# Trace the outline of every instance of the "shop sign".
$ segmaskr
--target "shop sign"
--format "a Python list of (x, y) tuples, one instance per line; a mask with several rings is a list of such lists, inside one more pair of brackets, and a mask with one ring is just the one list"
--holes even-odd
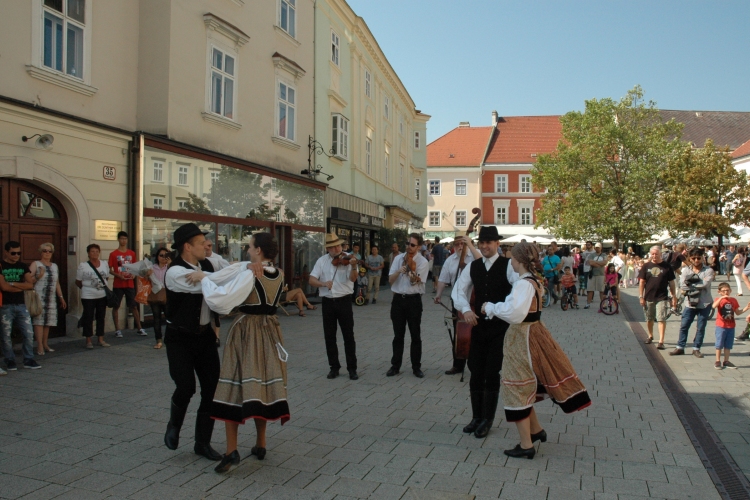
[(364, 214), (360, 214), (360, 224), (370, 225), (370, 216)]
[(106, 180), (112, 180), (112, 181), (116, 179), (116, 168), (111, 166), (104, 166), (103, 169), (103, 178)]
[(379, 227), (383, 227), (383, 220), (379, 218), (373, 217), (372, 216), (371, 225), (374, 226)]
[(98, 220), (94, 220), (95, 226), (94, 240), (112, 241), (116, 241), (118, 232), (120, 232), (122, 227), (122, 221)]

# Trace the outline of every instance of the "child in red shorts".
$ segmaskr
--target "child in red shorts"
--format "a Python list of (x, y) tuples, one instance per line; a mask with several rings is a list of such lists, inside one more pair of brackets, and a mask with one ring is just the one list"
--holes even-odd
[[(730, 297), (731, 291), (731, 286), (727, 283), (721, 283), (718, 287), (719, 297), (714, 300), (712, 307), (717, 309), (716, 321), (715, 344), (716, 354), (715, 369), (732, 368), (737, 368), (734, 364), (729, 361), (730, 352), (733, 347), (736, 323), (735, 316), (743, 313), (750, 308), (750, 302), (744, 309), (740, 309), (738, 301), (734, 298)], [(721, 357), (722, 349), (724, 354), (724, 360), (722, 364)]]

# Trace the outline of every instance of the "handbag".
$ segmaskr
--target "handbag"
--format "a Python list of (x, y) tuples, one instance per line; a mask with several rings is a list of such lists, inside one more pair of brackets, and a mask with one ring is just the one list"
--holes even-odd
[(144, 305), (148, 305), (148, 297), (151, 293), (152, 287), (150, 280), (139, 276), (137, 279), (138, 289), (135, 298), (136, 302)]
[(43, 309), (42, 307), (41, 300), (36, 290), (33, 289), (29, 290), (24, 290), (24, 299), (26, 307), (29, 313), (30, 317), (36, 317), (42, 314)]
[(162, 287), (157, 293), (150, 292), (147, 298), (148, 305), (162, 305), (166, 304), (166, 288)]
[(104, 288), (107, 305), (108, 308), (115, 308), (119, 307), (119, 301), (115, 296), (113, 292), (107, 285), (107, 283), (102, 277), (98, 270), (93, 265), (89, 260), (88, 263), (102, 283)]

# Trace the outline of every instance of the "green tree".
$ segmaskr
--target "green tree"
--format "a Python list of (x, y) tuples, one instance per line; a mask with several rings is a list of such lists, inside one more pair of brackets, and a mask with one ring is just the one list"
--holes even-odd
[(682, 125), (671, 120), (664, 123), (654, 102), (644, 102), (641, 86), (635, 86), (618, 103), (610, 98), (586, 100), (584, 112), (574, 111), (562, 116), (562, 139), (553, 153), (540, 155), (531, 172), (534, 189), (544, 190), (541, 209), (536, 212), (537, 224), (549, 228), (553, 234), (564, 239), (614, 239), (615, 247), (626, 241), (642, 242), (661, 230), (662, 225), (656, 195), (662, 188), (661, 171), (683, 146), (680, 140)]
[(188, 193), (189, 199), (186, 203), (185, 207), (178, 210), (179, 211), (202, 214), (212, 214), (207, 204), (203, 199), (192, 193)]
[(703, 148), (698, 149), (685, 145), (678, 156), (673, 159), (663, 173), (665, 188), (661, 195), (662, 223), (673, 233), (687, 235), (698, 235), (709, 238), (717, 236), (721, 245), (724, 236), (735, 235), (732, 225), (745, 225), (750, 223), (750, 184), (746, 172), (737, 170), (733, 165), (729, 149), (716, 147), (711, 139), (708, 139)]
[(208, 204), (215, 214), (232, 217), (247, 218), (249, 213), (268, 215), (268, 193), (270, 186), (270, 182), (264, 182), (264, 176), (232, 167), (222, 165), (218, 178), (212, 184), (208, 197)]

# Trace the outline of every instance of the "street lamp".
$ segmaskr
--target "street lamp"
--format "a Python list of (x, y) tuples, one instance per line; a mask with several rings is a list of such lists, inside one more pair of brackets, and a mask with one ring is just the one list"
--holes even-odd
[(322, 167), (319, 165), (313, 165), (313, 154), (324, 155), (329, 158), (333, 157), (335, 150), (331, 148), (330, 154), (326, 152), (322, 144), (315, 140), (309, 135), (308, 148), (308, 168), (301, 171), (301, 175), (307, 175), (310, 179), (315, 180), (317, 175), (321, 174), (327, 176), (327, 181), (331, 181), (334, 177), (333, 175), (329, 175), (322, 171)]

